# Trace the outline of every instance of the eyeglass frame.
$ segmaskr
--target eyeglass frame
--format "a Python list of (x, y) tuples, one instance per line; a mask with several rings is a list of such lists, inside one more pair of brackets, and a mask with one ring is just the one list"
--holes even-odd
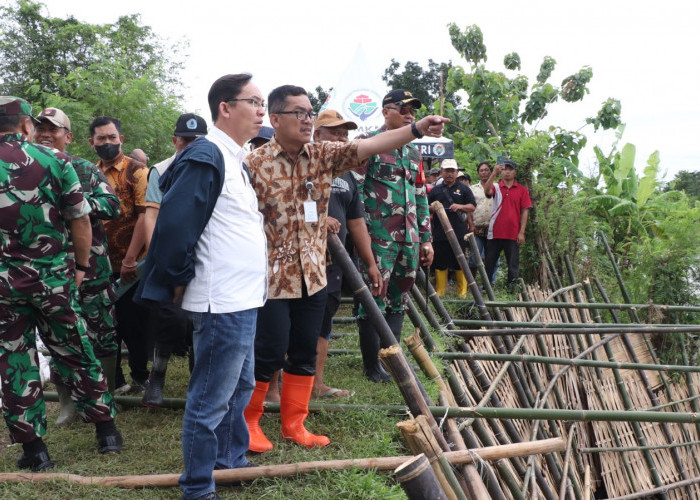
[(401, 104), (398, 108), (396, 107), (388, 107), (391, 105), (388, 105), (384, 106), (384, 109), (397, 110), (401, 115), (405, 115), (410, 114), (415, 117), (417, 113), (418, 110), (414, 107), (408, 104)]
[(296, 115), (297, 120), (301, 121), (305, 119), (309, 119), (310, 121), (315, 123), (318, 117), (318, 113), (311, 111), (297, 110), (292, 111), (282, 111), (272, 112), (269, 114), (285, 114), (289, 115), (292, 114)]
[(255, 109), (262, 109), (266, 111), (267, 105), (264, 100), (260, 101), (255, 98), (232, 98), (225, 101), (226, 102), (236, 102), (243, 101), (251, 103)]

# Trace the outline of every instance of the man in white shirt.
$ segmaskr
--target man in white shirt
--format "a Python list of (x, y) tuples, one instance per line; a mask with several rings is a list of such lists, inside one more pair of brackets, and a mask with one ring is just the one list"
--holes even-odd
[(188, 389), (182, 436), (185, 471), (179, 480), (184, 499), (217, 499), (212, 470), (252, 466), (245, 457), (250, 442), (243, 413), (254, 388), (253, 353), (257, 308), (265, 303), (267, 292), (266, 239), (255, 193), (251, 186), (249, 173), (243, 162), (246, 152), (241, 148), (248, 140), (256, 136), (262, 125), (265, 107), (261, 92), (248, 74), (222, 76), (211, 87), (208, 98), (214, 125), (207, 136), (196, 140), (181, 154), (163, 176), (161, 187), (165, 190), (137, 297), (146, 300), (181, 302), (194, 324), (193, 338), (195, 362)]

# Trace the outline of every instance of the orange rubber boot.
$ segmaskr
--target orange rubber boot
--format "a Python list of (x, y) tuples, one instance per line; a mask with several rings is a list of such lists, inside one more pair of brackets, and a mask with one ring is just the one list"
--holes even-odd
[(256, 381), (254, 392), (248, 405), (244, 411), (244, 415), (248, 429), (250, 439), (249, 446), (249, 450), (256, 453), (263, 453), (273, 449), (273, 445), (266, 437), (259, 424), (260, 419), (264, 413), (263, 403), (270, 384), (265, 382)]
[(283, 378), (280, 407), (281, 417), (281, 430), (283, 439), (294, 442), (308, 448), (321, 447), (330, 444), (330, 439), (325, 436), (315, 435), (307, 431), (304, 426), (304, 421), (308, 414), (308, 406), (313, 386), (314, 376), (302, 376), (290, 374), (285, 371)]

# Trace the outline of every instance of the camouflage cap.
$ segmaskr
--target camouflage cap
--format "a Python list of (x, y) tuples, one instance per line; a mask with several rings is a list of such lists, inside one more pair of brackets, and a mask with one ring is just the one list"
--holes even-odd
[(32, 115), (32, 107), (23, 99), (12, 96), (0, 96), (0, 116), (28, 116), (36, 123), (38, 123)]

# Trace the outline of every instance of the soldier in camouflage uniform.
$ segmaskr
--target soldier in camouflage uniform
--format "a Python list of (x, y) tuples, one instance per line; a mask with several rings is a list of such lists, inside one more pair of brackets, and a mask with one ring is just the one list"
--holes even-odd
[[(68, 158), (29, 141), (34, 132), (31, 108), (24, 100), (14, 97), (0, 97), (0, 260), (0, 376), (4, 396), (2, 400), (3, 415), (13, 441), (22, 443), (23, 451), (17, 462), (18, 467), (38, 471), (54, 467), (42, 438), (46, 431), (45, 403), (43, 398), (36, 347), (36, 327), (50, 354), (61, 377), (69, 385), (76, 408), (85, 421), (95, 423), (100, 453), (119, 452), (123, 441), (114, 423), (116, 409), (104, 376), (85, 333), (85, 323), (79, 314), (78, 289), (87, 268), (91, 237), (89, 217), (90, 207), (82, 194), (77, 176)], [(69, 228), (75, 255), (70, 255)]]
[[(365, 208), (365, 218), (372, 241), (372, 246), (383, 280), (381, 293), (374, 298), (398, 342), (400, 338), (404, 315), (405, 299), (404, 294), (412, 288), (418, 265), (430, 266), (433, 256), (429, 212), (426, 194), (425, 180), (420, 161), (420, 155), (416, 147), (410, 143), (388, 153), (371, 156), (359, 172), (359, 185)], [(422, 137), (415, 126), (415, 112), (422, 104), (406, 90), (399, 89), (389, 92), (383, 100), (384, 127), (369, 136), (410, 125), (416, 137)], [(357, 316), (365, 377), (374, 382), (389, 380), (389, 376), (378, 362), (379, 340), (378, 334), (366, 316), (364, 309), (361, 305)]]
[[(114, 376), (117, 352), (115, 316), (113, 304), (116, 298), (110, 278), (112, 270), (107, 253), (107, 239), (102, 220), (113, 219), (120, 215), (120, 202), (107, 180), (94, 164), (84, 159), (66, 153), (66, 148), (72, 141), (71, 122), (62, 110), (55, 108), (46, 108), (38, 116), (34, 142), (67, 154), (77, 174), (85, 197), (92, 210), (90, 214), (90, 221), (92, 229), (92, 239), (88, 268), (79, 290), (82, 315), (86, 323), (87, 331), (95, 355), (101, 363), (105, 375), (108, 381), (110, 392), (114, 391)], [(56, 423), (61, 424), (68, 423), (77, 417), (68, 389), (58, 375), (56, 370), (52, 370), (51, 378), (56, 386), (61, 406), (61, 411)]]

